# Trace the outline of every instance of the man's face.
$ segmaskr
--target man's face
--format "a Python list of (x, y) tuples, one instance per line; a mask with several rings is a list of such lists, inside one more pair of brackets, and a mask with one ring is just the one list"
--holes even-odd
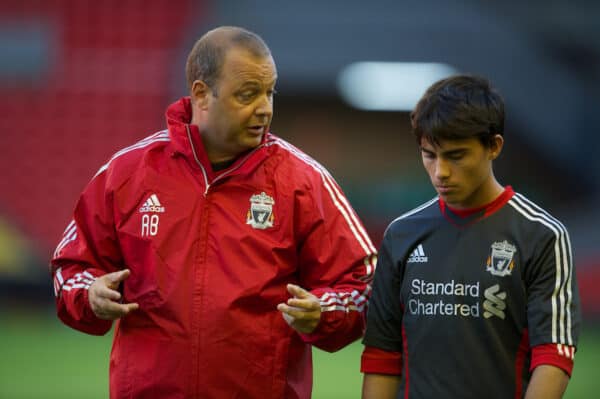
[(232, 48), (226, 55), (220, 76), (214, 87), (210, 89), (204, 103), (205, 118), (199, 123), (202, 136), (212, 163), (232, 159), (242, 153), (259, 145), (271, 122), (273, 113), (273, 97), (277, 74), (275, 65), (271, 56), (263, 57), (257, 57), (242, 48)]
[(474, 138), (455, 140), (440, 140), (439, 145), (432, 144), (424, 138), (421, 139), (421, 153), (423, 165), (428, 173), (432, 183), (440, 198), (450, 206), (457, 209), (467, 209), (482, 206), (494, 200), (498, 194), (497, 190), (498, 186), (492, 172), (492, 160), (497, 157), (502, 146), (502, 137), (496, 135), (497, 139), (493, 147), (485, 148), (478, 138)]

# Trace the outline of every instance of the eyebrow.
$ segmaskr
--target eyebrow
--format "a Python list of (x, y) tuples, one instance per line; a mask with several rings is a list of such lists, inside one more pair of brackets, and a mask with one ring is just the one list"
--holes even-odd
[[(253, 88), (259, 87), (263, 87), (263, 85), (260, 81), (256, 80), (251, 80), (243, 82), (240, 86), (240, 88), (252, 87)], [(264, 86), (269, 87), (274, 86), (276, 83), (276, 79), (271, 82), (268, 83)]]
[(445, 155), (452, 155), (468, 151), (468, 149), (466, 148), (456, 148), (458, 149), (453, 149), (445, 151), (442, 151), (442, 154)]
[(420, 150), (427, 153), (432, 154), (447, 156), (457, 155), (468, 151), (468, 148), (459, 148), (442, 151), (441, 150), (438, 154), (434, 149), (429, 149), (425, 148), (422, 146), (420, 146)]
[(239, 87), (243, 89), (243, 88), (250, 87), (259, 87), (262, 85), (257, 81), (244, 81)]

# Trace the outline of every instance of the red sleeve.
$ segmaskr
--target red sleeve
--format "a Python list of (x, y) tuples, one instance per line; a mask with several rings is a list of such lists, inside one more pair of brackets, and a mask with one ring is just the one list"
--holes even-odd
[(296, 223), (301, 244), (299, 251), (300, 279), (299, 283), (319, 298), (321, 305), (321, 319), (315, 331), (310, 334), (300, 334), (303, 340), (329, 352), (338, 350), (362, 336), (364, 332), (366, 307), (370, 294), (376, 256), (376, 250), (359, 219), (340, 188), (329, 174), (316, 164), (313, 185), (296, 196)]
[(532, 348), (532, 358), (530, 367), (530, 371), (533, 371), (538, 365), (551, 365), (559, 368), (566, 372), (571, 377), (574, 361), (575, 347), (561, 344), (542, 344), (544, 345), (539, 345)]
[(100, 270), (89, 268), (86, 269), (77, 265), (70, 265), (64, 270), (60, 267), (54, 271), (54, 282), (56, 297), (57, 315), (66, 325), (83, 332), (94, 335), (103, 335), (111, 329), (112, 321), (98, 319), (94, 314), (89, 304), (88, 293), (88, 289), (96, 278), (106, 273)]
[(373, 347), (366, 346), (361, 357), (361, 372), (365, 373), (395, 375), (401, 376), (402, 372), (402, 352), (389, 352)]
[(80, 197), (75, 209), (73, 219), (65, 231), (50, 262), (51, 271), (54, 282), (54, 291), (58, 317), (67, 325), (80, 331), (96, 335), (102, 335), (109, 331), (112, 325), (112, 321), (98, 319), (91, 309), (88, 298), (88, 289), (96, 278), (110, 272), (118, 271), (121, 257), (116, 240), (113, 222), (111, 201), (105, 192), (105, 185), (106, 173), (101, 173), (90, 182)]

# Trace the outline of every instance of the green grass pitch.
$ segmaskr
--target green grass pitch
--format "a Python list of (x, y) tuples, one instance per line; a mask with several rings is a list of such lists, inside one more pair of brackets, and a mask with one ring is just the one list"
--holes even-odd
[[(69, 399), (73, 398), (108, 399), (108, 360), (112, 336), (95, 337), (76, 332), (60, 324), (51, 310), (41, 311), (8, 311), (0, 309), (0, 353), (2, 357), (0, 364), (0, 398), (15, 399)], [(349, 399), (360, 398), (362, 376), (359, 371), (360, 354), (362, 350), (360, 343), (355, 343), (333, 355), (315, 349), (314, 354), (314, 399)], [(600, 364), (600, 328), (585, 324), (576, 358), (574, 374), (565, 395), (566, 399), (586, 399), (596, 396), (600, 390), (600, 378), (597, 370)]]

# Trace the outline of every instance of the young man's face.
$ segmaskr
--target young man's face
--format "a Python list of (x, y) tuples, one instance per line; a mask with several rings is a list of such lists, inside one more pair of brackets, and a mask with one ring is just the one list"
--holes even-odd
[(438, 145), (432, 144), (422, 137), (420, 145), (423, 165), (428, 173), (432, 183), (440, 198), (450, 206), (457, 209), (467, 209), (482, 206), (494, 200), (502, 190), (501, 186), (496, 182), (492, 170), (492, 161), (499, 155), (503, 142), (501, 135), (496, 135), (493, 146), (486, 148), (478, 138), (474, 138), (455, 140), (440, 140)]
[(248, 150), (258, 146), (269, 127), (273, 116), (273, 97), (277, 74), (275, 65), (271, 56), (263, 57), (257, 57), (242, 48), (232, 48), (227, 54), (218, 80), (214, 88), (210, 89), (202, 104), (205, 115), (200, 124), (200, 130), (212, 163), (229, 160)]

